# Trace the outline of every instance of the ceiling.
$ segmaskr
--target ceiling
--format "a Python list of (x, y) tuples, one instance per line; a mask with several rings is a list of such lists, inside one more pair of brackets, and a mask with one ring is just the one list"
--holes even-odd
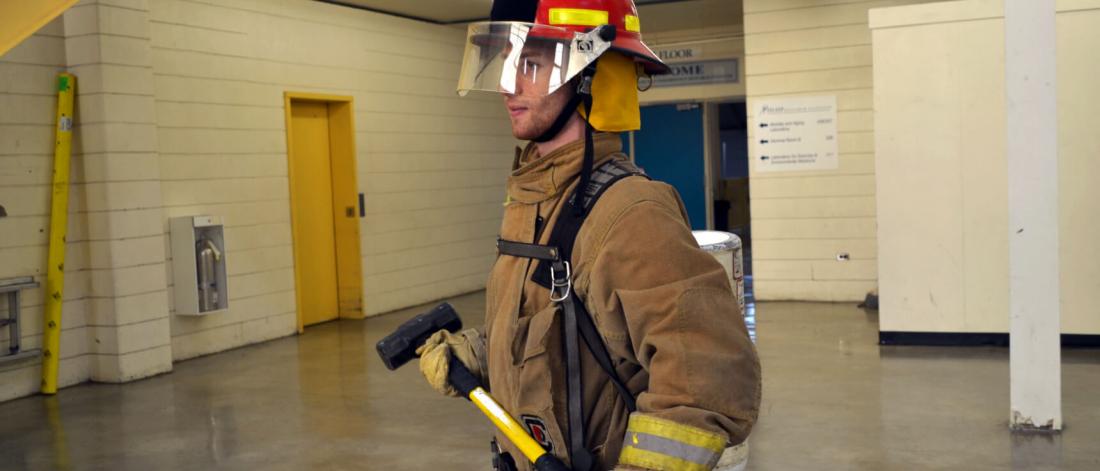
[[(647, 31), (682, 29), (684, 28), (718, 26), (741, 23), (741, 0), (634, 0)], [(493, 0), (318, 0), (326, 2), (440, 24), (455, 24), (486, 19)], [(683, 25), (677, 24), (662, 25), (654, 19), (674, 18), (682, 18)]]
[(332, 3), (414, 19), (442, 24), (457, 23), (480, 20), (486, 18), (493, 0), (320, 0), (328, 3)]

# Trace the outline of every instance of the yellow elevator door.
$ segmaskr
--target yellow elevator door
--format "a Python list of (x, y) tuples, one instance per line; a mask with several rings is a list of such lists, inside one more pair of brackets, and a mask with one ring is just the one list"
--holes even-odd
[(334, 229), (332, 163), (330, 145), (328, 105), (324, 102), (294, 101), (291, 107), (293, 156), (290, 163), (293, 213), (293, 230), (295, 261), (299, 286), (303, 324), (309, 325), (336, 319), (339, 313), (338, 303), (336, 254)]

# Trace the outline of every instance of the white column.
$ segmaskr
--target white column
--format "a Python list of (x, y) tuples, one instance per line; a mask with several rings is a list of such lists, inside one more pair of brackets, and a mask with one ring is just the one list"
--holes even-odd
[(103, 0), (84, 0), (64, 13), (65, 47), (69, 69), (77, 78), (76, 125), (74, 129), (74, 168), (83, 168), (84, 184), (75, 186), (73, 192), (82, 187), (84, 201), (78, 210), (83, 212), (87, 222), (88, 284), (87, 318), (93, 382), (126, 382), (171, 371), (172, 360), (165, 252), (165, 224), (160, 176), (148, 1), (122, 2)]
[(1056, 53), (1055, 0), (1005, 0), (1005, 51), (1009, 225), (1009, 264), (1011, 427), (1015, 429), (1061, 429), (1060, 295), (1058, 165), (1056, 99)]

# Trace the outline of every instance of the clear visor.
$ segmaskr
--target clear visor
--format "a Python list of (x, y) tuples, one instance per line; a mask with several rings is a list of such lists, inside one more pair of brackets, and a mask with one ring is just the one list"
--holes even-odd
[(545, 96), (554, 92), (577, 75), (610, 47), (610, 43), (599, 38), (595, 33), (581, 34), (557, 27), (516, 22), (480, 22), (469, 25), (465, 51), (457, 89), (459, 95), (464, 96), (471, 90), (478, 90), (499, 93)]

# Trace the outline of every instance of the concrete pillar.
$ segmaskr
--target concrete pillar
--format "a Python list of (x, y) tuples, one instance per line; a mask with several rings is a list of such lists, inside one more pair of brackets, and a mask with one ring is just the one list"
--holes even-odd
[(1054, 0), (1005, 0), (1005, 51), (1009, 225), (1009, 271), (1011, 427), (1017, 430), (1060, 430), (1062, 426), (1061, 401), (1060, 318), (1059, 207), (1056, 95), (1056, 37)]
[(143, 0), (114, 1), (84, 0), (64, 14), (66, 56), (70, 71), (78, 77), (77, 130), (73, 145), (83, 171), (90, 281), (88, 305), (88, 330), (92, 369), (91, 380), (108, 382), (124, 382), (172, 370), (168, 313), (163, 216), (154, 103), (148, 4)]

